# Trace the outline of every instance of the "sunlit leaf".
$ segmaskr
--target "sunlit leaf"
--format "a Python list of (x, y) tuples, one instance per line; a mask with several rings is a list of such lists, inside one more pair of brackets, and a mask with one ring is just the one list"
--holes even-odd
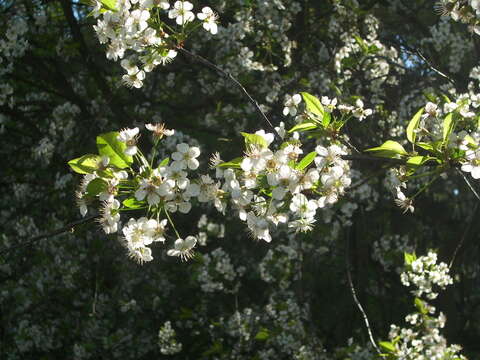
[(101, 160), (100, 156), (92, 154), (88, 154), (83, 156), (69, 161), (68, 164), (73, 171), (80, 174), (90, 174), (97, 170), (98, 170), (98, 165)]
[(126, 144), (118, 140), (117, 138), (119, 134), (118, 132), (109, 132), (111, 133), (102, 134), (97, 137), (97, 144), (98, 150), (100, 155), (108, 156), (110, 159), (110, 164), (117, 167), (121, 169), (128, 168), (132, 164), (133, 160), (131, 156), (125, 154)]
[(416, 131), (418, 127), (421, 119), (421, 117), (424, 111), (424, 108), (421, 108), (413, 117), (410, 121), (407, 127), (406, 134), (407, 132), (407, 138), (411, 143), (415, 143), (416, 138), (416, 134), (415, 129)]

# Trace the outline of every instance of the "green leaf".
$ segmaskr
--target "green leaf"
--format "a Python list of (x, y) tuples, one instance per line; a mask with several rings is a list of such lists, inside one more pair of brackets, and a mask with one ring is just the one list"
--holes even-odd
[(390, 140), (385, 141), (381, 146), (372, 148), (365, 150), (367, 152), (373, 152), (374, 157), (375, 156), (392, 158), (396, 158), (398, 154), (403, 156), (407, 155), (407, 153), (403, 147), (402, 145), (397, 142)]
[(168, 157), (164, 159), (160, 162), (159, 167), (164, 167), (168, 165), (170, 161), (170, 158)]
[(224, 352), (222, 343), (221, 343), (218, 341), (217, 341), (208, 349), (202, 353), (203, 356), (208, 357), (212, 355), (218, 354), (222, 354)]
[(314, 160), (317, 155), (316, 151), (313, 151), (306, 155), (295, 167), (296, 170), (303, 170), (311, 164)]
[(421, 117), (424, 111), (424, 108), (421, 108), (413, 117), (410, 121), (407, 127), (406, 134), (407, 132), (407, 138), (411, 143), (415, 143), (416, 138), (416, 134), (415, 130), (418, 128)]
[(302, 92), (299, 94), (301, 94), (306, 105), (307, 110), (318, 116), (323, 117), (323, 116), (325, 112), (323, 107), (319, 99), (316, 97), (306, 92)]
[(434, 146), (430, 143), (423, 142), (419, 142), (415, 145), (419, 146), (419, 147), (431, 152), (435, 151), (435, 150)]
[(414, 253), (412, 254), (405, 252), (404, 255), (405, 264), (409, 266), (413, 263), (412, 262), (416, 260), (416, 255)]
[(426, 307), (425, 306), (425, 302), (418, 298), (415, 298), (414, 302), (415, 306), (420, 313), (424, 315), (428, 314), (428, 311)]
[(412, 156), (414, 157), (410, 157), (407, 161), (407, 165), (414, 166), (414, 167), (423, 165), (426, 161), (433, 160), (439, 160), (434, 157), (424, 156)]
[(296, 132), (294, 131), (300, 132), (317, 129), (316, 128), (319, 126), (315, 123), (313, 122), (307, 122), (299, 124), (298, 124), (291, 128), (288, 132), (289, 133)]
[(263, 341), (267, 340), (270, 336), (269, 330), (265, 328), (263, 328), (255, 335), (255, 339), (258, 340)]
[(129, 198), (123, 201), (123, 205), (128, 208), (133, 209), (140, 209), (146, 207), (146, 202), (144, 201), (139, 201), (135, 198), (131, 197), (133, 198)]
[(444, 102), (449, 103), (452, 101), (450, 99), (447, 95), (443, 94), (441, 95), (444, 101)]
[(259, 145), (263, 148), (267, 148), (268, 146), (267, 142), (266, 141), (262, 136), (257, 134), (253, 134), (241, 132), (241, 134), (244, 138), (245, 139), (245, 143), (247, 146), (250, 145)]
[(280, 149), (285, 149), (287, 146), (292, 145), (296, 146), (294, 145), (300, 146), (302, 145), (301, 142), (298, 141), (300, 140), (292, 139), (291, 140), (283, 142), (280, 146)]
[(192, 310), (192, 309), (185, 307), (181, 307), (180, 310), (179, 318), (183, 320), (190, 319), (194, 318), (194, 314)]
[(445, 143), (449, 140), (448, 139), (454, 128), (453, 113), (450, 113), (446, 115), (446, 116), (443, 123), (443, 143)]
[(109, 10), (113, 11), (117, 11), (116, 5), (117, 1), (118, 0), (100, 0), (103, 6)]
[(240, 165), (243, 159), (243, 157), (238, 157), (230, 161), (221, 163), (216, 167), (220, 168), (241, 168), (241, 166)]
[(110, 164), (117, 167), (121, 169), (127, 168), (133, 163), (132, 157), (125, 154), (126, 144), (117, 140), (119, 133), (117, 132), (109, 132), (111, 133), (102, 134), (97, 137), (97, 145), (100, 156), (101, 155), (109, 156), (110, 160)]
[(107, 190), (108, 185), (107, 184), (103, 179), (99, 178), (96, 178), (89, 182), (87, 186), (87, 195), (90, 196), (96, 196), (101, 193)]
[(384, 350), (390, 353), (394, 353), (396, 350), (394, 344), (390, 343), (392, 342), (388, 342), (382, 341), (384, 342), (379, 342), (380, 347)]
[(98, 165), (101, 160), (100, 156), (92, 154), (88, 154), (83, 156), (69, 161), (68, 164), (73, 171), (80, 174), (90, 174), (97, 170), (98, 170)]
[(425, 98), (429, 101), (433, 103), (436, 103), (438, 100), (437, 96), (433, 93), (424, 91), (423, 94)]
[(475, 139), (470, 135), (465, 135), (464, 140), (466, 140), (468, 145), (469, 145), (476, 148), (477, 147)]
[(368, 51), (369, 47), (365, 44), (364, 40), (359, 36), (358, 35), (354, 35), (354, 38), (358, 44), (362, 49), (362, 50), (364, 53), (368, 53)]
[(328, 112), (324, 112), (322, 120), (322, 124), (324, 128), (327, 128), (331, 121), (331, 114)]

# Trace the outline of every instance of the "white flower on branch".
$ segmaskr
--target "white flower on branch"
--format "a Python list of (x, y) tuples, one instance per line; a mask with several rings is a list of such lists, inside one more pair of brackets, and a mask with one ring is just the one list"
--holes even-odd
[(178, 238), (174, 244), (174, 248), (167, 251), (167, 256), (175, 256), (180, 258), (185, 261), (192, 258), (194, 256), (193, 249), (197, 242), (196, 238), (193, 236), (189, 236), (185, 239)]
[(400, 186), (396, 188), (397, 193), (397, 197), (395, 200), (395, 204), (400, 207), (403, 211), (405, 214), (408, 210), (412, 213), (414, 212), (413, 199), (406, 197), (404, 193), (402, 192)]
[(188, 168), (192, 170), (196, 170), (199, 166), (199, 162), (196, 158), (200, 155), (200, 149), (197, 147), (191, 147), (185, 143), (181, 143), (176, 146), (177, 151), (172, 154), (172, 158), (174, 161), (171, 166), (176, 166), (180, 169), (184, 169)]
[(359, 98), (356, 102), (356, 107), (353, 111), (353, 116), (357, 118), (358, 118), (359, 121), (361, 121), (368, 116), (369, 116), (374, 112), (370, 109), (364, 109), (364, 104), (362, 100), (360, 99)]
[(145, 125), (146, 129), (152, 132), (154, 136), (161, 139), (165, 136), (171, 136), (175, 133), (173, 129), (167, 129), (163, 123), (158, 123), (152, 124), (154, 123), (150, 123)]
[(191, 11), (193, 8), (193, 4), (187, 1), (176, 1), (173, 8), (169, 11), (168, 16), (171, 20), (175, 18), (178, 25), (183, 25), (194, 20), (196, 15)]
[(469, 172), (474, 179), (479, 179), (480, 177), (480, 148), (473, 150), (471, 149), (466, 151), (465, 158), (466, 158), (466, 162), (461, 166), (461, 170), (465, 172)]
[(256, 216), (253, 212), (249, 212), (246, 218), (248, 227), (251, 233), (252, 237), (265, 240), (267, 242), (271, 242), (272, 239), (269, 233), (268, 223), (266, 219), (260, 216)]
[(127, 145), (127, 147), (125, 150), (125, 154), (131, 156), (135, 155), (137, 152), (137, 146), (136, 146), (138, 138), (139, 129), (140, 128), (137, 127), (133, 128), (127, 128), (122, 130), (119, 134), (117, 139)]
[(288, 115), (295, 116), (297, 113), (297, 109), (299, 104), (301, 103), (302, 99), (300, 94), (294, 94), (293, 96), (287, 95), (285, 96), (285, 100), (283, 112), (283, 115), (287, 116)]
[(100, 210), (101, 217), (98, 220), (103, 229), (106, 234), (116, 233), (118, 229), (118, 224), (120, 220), (120, 216), (119, 212), (120, 204), (118, 200), (115, 199), (111, 202), (103, 202), (102, 208)]
[(203, 21), (203, 28), (207, 31), (214, 35), (218, 33), (218, 28), (217, 24), (218, 16), (210, 7), (203, 7), (202, 12), (197, 14), (198, 19)]

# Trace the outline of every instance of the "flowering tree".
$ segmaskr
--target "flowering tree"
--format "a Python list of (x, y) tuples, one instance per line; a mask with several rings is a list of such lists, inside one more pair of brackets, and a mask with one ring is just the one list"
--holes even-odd
[[(99, 0), (91, 3), (26, 1), (1, 2), (2, 13), (0, 122), (5, 148), (18, 150), (4, 157), (4, 198), (1, 273), (1, 354), (7, 358), (60, 357), (84, 358), (151, 357), (158, 353), (178, 358), (413, 359), (475, 359), (478, 334), (478, 269), (475, 219), (479, 199), (476, 182), (480, 178), (478, 120), (478, 1), (368, 1), (227, 1)], [(74, 188), (82, 219), (72, 207)], [(455, 289), (437, 296), (438, 290), (454, 283)], [(401, 284), (414, 287), (411, 295), (404, 291)]]

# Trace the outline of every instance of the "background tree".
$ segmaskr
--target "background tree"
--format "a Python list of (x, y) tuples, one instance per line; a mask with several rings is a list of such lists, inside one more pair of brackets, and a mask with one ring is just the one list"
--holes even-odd
[[(403, 215), (392, 199), (390, 163), (371, 161), (352, 162), (353, 185), (338, 204), (318, 212), (315, 230), (307, 235), (292, 234), (285, 229), (272, 233), (273, 243), (252, 242), (234, 213), (223, 216), (212, 207), (196, 207), (189, 216), (176, 219), (178, 229), (198, 237), (197, 257), (186, 265), (166, 256), (164, 248), (154, 248), (155, 261), (140, 266), (128, 259), (116, 235), (105, 236), (96, 226), (80, 225), (59, 236), (49, 236), (23, 247), (33, 237), (59, 229), (79, 218), (73, 194), (79, 182), (65, 165), (68, 160), (93, 151), (97, 134), (153, 122), (163, 122), (177, 133), (165, 142), (164, 153), (171, 153), (179, 142), (200, 146), (204, 165), (212, 152), (220, 151), (224, 160), (236, 157), (244, 146), (240, 131), (253, 132), (266, 126), (242, 92), (228, 79), (180, 51), (174, 61), (149, 73), (141, 89), (132, 89), (119, 85), (125, 70), (105, 57), (105, 47), (99, 44), (92, 26), (97, 20), (87, 16), (93, 8), (78, 1), (0, 0), (0, 105), (2, 209), (0, 219), (0, 355), (5, 359), (56, 358), (148, 358), (167, 355), (180, 359), (349, 359), (375, 359), (362, 316), (354, 303), (346, 269), (348, 263), (358, 297), (368, 315), (375, 340), (386, 339), (391, 324), (401, 324), (405, 315), (411, 311), (412, 299), (398, 280), (404, 251), (426, 254), (428, 249), (438, 249), (440, 259), (451, 264), (456, 284), (434, 302), (447, 316), (447, 339), (464, 346), (466, 356), (478, 357), (479, 315), (477, 222), (478, 201), (460, 173), (453, 169), (416, 198), (414, 214)], [(428, 101), (439, 102), (444, 94), (454, 99), (467, 92), (474, 111), (478, 105), (478, 61), (479, 37), (467, 31), (467, 25), (435, 14), (433, 1), (242, 1), (193, 1), (196, 11), (208, 5), (220, 14), (219, 34), (196, 31), (184, 44), (185, 49), (204, 57), (238, 79), (277, 127), (282, 120), (289, 129), (296, 121), (282, 115), (286, 95), (303, 91), (353, 104), (360, 98), (374, 114), (363, 121), (350, 121), (345, 128), (353, 154), (392, 138), (406, 145), (405, 128), (412, 116)], [(408, 191), (414, 194), (425, 182), (410, 181)]]

